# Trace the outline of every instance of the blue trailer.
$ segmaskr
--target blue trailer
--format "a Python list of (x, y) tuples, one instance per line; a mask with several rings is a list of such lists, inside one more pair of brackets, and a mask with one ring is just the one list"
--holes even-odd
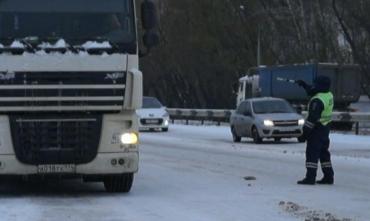
[(356, 102), (359, 100), (361, 93), (361, 75), (359, 67), (356, 65), (343, 65), (318, 63), (316, 64), (284, 65), (279, 66), (259, 67), (250, 69), (245, 77), (240, 79), (240, 83), (237, 102), (238, 104), (245, 99), (256, 97), (274, 97), (283, 98), (295, 105), (306, 105), (309, 99), (304, 90), (296, 84), (281, 80), (285, 79), (293, 81), (297, 80), (302, 80), (311, 85), (316, 76), (328, 76), (332, 81), (331, 91), (333, 92), (335, 99), (335, 106), (336, 110), (347, 110), (351, 103)]

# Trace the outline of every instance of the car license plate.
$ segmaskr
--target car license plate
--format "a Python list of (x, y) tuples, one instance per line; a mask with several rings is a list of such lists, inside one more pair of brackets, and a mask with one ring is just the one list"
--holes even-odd
[(72, 164), (62, 164), (60, 165), (38, 165), (38, 173), (43, 174), (60, 173), (74, 173), (76, 170), (76, 166)]
[(157, 124), (160, 122), (157, 120), (146, 120), (146, 123), (149, 124)]

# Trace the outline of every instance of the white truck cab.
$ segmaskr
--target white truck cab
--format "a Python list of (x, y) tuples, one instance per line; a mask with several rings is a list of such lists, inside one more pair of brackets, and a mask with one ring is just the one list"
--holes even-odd
[(237, 103), (236, 101), (237, 106), (241, 104), (240, 103), (249, 98), (252, 98), (258, 95), (259, 87), (258, 83), (259, 79), (259, 76), (257, 75), (247, 75), (239, 79), (239, 84), (237, 96)]
[[(142, 74), (139, 69), (139, 52), (137, 26), (134, 0), (55, 0), (48, 2), (41, 0), (0, 0), (0, 176), (19, 176), (23, 177), (36, 176), (81, 177), (86, 181), (103, 181), (108, 192), (126, 192), (130, 191), (134, 175), (138, 170), (139, 155), (138, 148), (138, 122), (136, 112), (142, 105)], [(145, 0), (142, 5), (143, 23), (146, 27), (145, 44), (148, 48), (154, 45), (157, 41), (154, 5), (151, 1)]]

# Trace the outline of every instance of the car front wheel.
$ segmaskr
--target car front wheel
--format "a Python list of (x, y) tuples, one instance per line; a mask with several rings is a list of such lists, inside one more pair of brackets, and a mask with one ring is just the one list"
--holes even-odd
[(231, 127), (231, 131), (233, 139), (233, 141), (237, 143), (241, 142), (241, 137), (237, 135), (237, 134), (234, 127)]
[(252, 129), (252, 136), (254, 143), (258, 144), (262, 143), (263, 140), (260, 136), (256, 127), (254, 126)]

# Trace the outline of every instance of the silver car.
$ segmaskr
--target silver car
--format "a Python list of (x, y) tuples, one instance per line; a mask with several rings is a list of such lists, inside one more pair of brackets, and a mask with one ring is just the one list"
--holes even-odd
[(274, 138), (276, 142), (280, 141), (283, 138), (298, 138), (299, 143), (304, 141), (301, 138), (303, 126), (305, 122), (304, 118), (296, 112), (290, 104), (285, 100), (277, 98), (255, 98), (242, 101), (234, 113), (233, 112), (230, 118), (230, 124), (234, 142), (240, 142), (242, 137), (252, 137), (255, 143), (261, 143), (264, 138)]

